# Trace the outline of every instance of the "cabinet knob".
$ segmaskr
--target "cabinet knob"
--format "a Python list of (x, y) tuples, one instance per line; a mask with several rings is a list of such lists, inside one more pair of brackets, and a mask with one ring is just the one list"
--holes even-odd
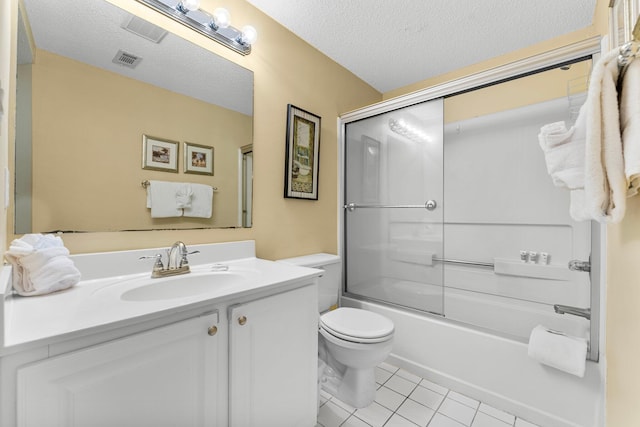
[(247, 321), (247, 320), (246, 316), (240, 316), (238, 319), (238, 323), (241, 325), (245, 325)]
[(216, 335), (216, 334), (218, 330), (217, 325), (216, 327), (215, 325), (208, 328), (208, 335), (212, 336)]

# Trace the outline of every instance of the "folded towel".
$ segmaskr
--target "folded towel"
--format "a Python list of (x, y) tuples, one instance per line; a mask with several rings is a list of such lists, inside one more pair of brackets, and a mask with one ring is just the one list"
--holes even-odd
[(193, 192), (191, 200), (191, 207), (184, 207), (184, 216), (189, 217), (211, 218), (212, 214), (213, 189), (210, 185), (196, 184), (191, 184), (191, 188)]
[(176, 195), (185, 184), (181, 183), (160, 181), (151, 181), (147, 189), (147, 208), (151, 208), (151, 218), (181, 217), (183, 213), (182, 208), (178, 207)]
[(45, 294), (69, 288), (78, 283), (81, 277), (80, 273), (69, 256), (69, 251), (64, 246), (61, 238), (53, 235), (28, 234), (19, 239), (14, 240), (5, 254), (5, 258), (12, 264), (12, 284), (15, 290), (21, 295), (28, 296)]
[(625, 166), (625, 175), (627, 182), (627, 196), (632, 196), (638, 193), (640, 186), (640, 100), (639, 96), (640, 92), (640, 61), (634, 60), (628, 65), (623, 79), (620, 97), (620, 124), (622, 131), (623, 154)]
[(560, 332), (551, 331), (543, 326), (539, 325), (532, 330), (529, 341), (528, 350), (528, 356), (544, 364), (582, 378), (585, 372), (586, 364), (587, 340), (577, 337), (569, 336)]
[(585, 204), (591, 218), (601, 222), (618, 222), (623, 218), (626, 206), (626, 200), (627, 188), (622, 151), (618, 104), (617, 81), (619, 72), (617, 63), (618, 49), (614, 49), (599, 60), (594, 66), (590, 79), (586, 103), (586, 112), (585, 179)]
[(555, 186), (568, 188), (572, 190), (584, 188), (586, 122), (584, 105), (580, 111), (575, 125), (567, 130), (564, 122), (555, 122), (542, 127), (538, 136), (539, 143), (544, 153), (548, 172), (552, 179)]
[(179, 186), (179, 187), (176, 193), (176, 207), (181, 208), (191, 207), (191, 201), (193, 193), (192, 189), (191, 184), (186, 183)]

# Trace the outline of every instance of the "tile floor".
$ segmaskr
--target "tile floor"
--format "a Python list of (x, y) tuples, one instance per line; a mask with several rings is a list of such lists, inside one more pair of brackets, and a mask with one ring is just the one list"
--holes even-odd
[(385, 362), (376, 368), (376, 380), (378, 387), (375, 400), (368, 408), (356, 409), (321, 391), (321, 406), (319, 411), (317, 427), (427, 427), (540, 427), (524, 420), (412, 374)]

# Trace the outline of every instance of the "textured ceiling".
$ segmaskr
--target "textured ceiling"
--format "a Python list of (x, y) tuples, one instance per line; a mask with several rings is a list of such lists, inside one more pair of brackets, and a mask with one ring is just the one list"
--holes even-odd
[[(253, 73), (173, 34), (167, 34), (158, 45), (121, 28), (132, 15), (103, 0), (24, 0), (36, 47), (135, 79), (248, 115), (252, 115), (253, 105)], [(134, 70), (111, 62), (119, 49), (143, 59)], [(24, 58), (26, 49), (19, 36), (19, 55)], [(133, 94), (122, 93), (124, 103)]]
[(381, 92), (385, 92), (538, 43), (591, 25), (596, 0), (336, 0), (246, 0)]

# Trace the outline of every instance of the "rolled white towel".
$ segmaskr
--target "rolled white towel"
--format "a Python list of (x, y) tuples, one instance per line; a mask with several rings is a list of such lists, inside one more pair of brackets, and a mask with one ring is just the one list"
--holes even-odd
[(81, 276), (79, 271), (75, 266), (70, 258), (68, 249), (64, 247), (62, 240), (58, 236), (35, 234), (28, 234), (19, 239), (15, 239), (11, 244), (9, 249), (5, 254), (5, 258), (13, 265), (12, 284), (15, 290), (21, 295), (28, 296), (45, 294), (68, 288), (78, 283)]
[(544, 364), (582, 378), (585, 374), (586, 364), (587, 340), (582, 338), (570, 336), (550, 330), (539, 324), (532, 330), (529, 341), (528, 350), (528, 356)]

